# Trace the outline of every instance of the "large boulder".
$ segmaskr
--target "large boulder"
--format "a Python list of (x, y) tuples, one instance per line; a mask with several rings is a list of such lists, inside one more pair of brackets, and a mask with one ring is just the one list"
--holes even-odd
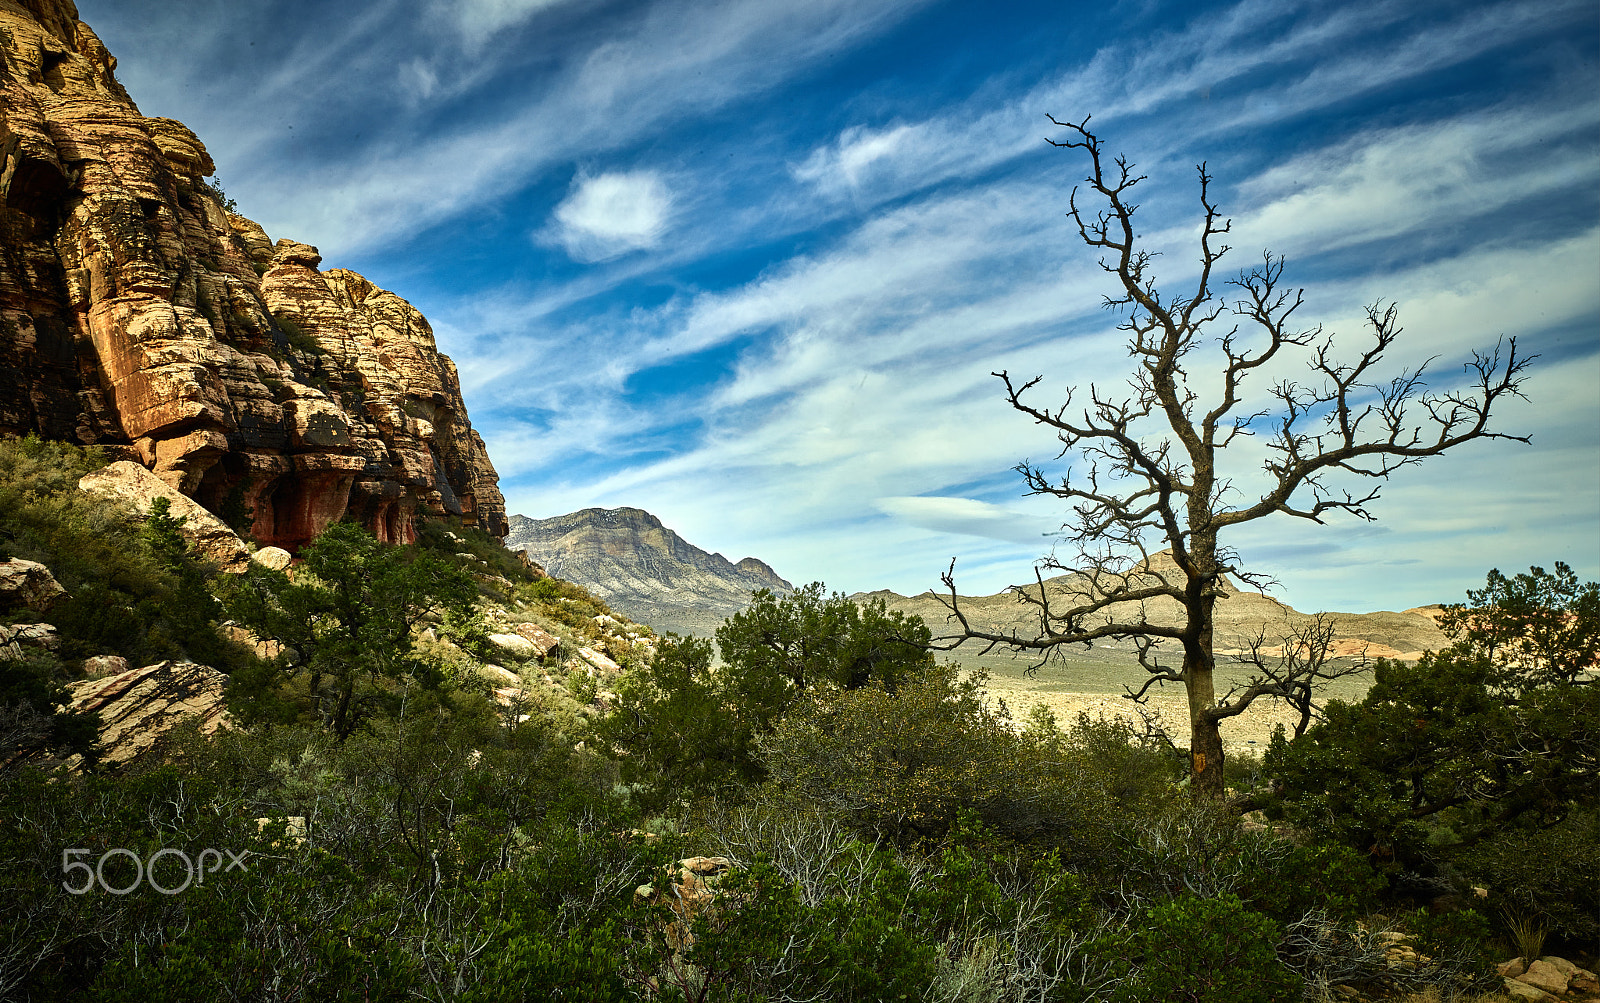
[(1557, 967), (1544, 959), (1538, 959), (1530, 963), (1526, 971), (1515, 978), (1518, 981), (1549, 993), (1557, 995), (1564, 993), (1568, 987), (1568, 976)]
[(168, 733), (185, 721), (196, 720), (202, 733), (210, 733), (230, 723), (224, 704), (225, 676), (215, 668), (190, 662), (165, 661), (99, 679), (69, 683), (72, 710), (98, 712), (101, 720), (100, 740), (102, 762), (124, 763), (143, 755)]
[(503, 650), (515, 655), (526, 657), (538, 655), (538, 649), (530, 640), (516, 633), (495, 633), (487, 636), (489, 641)]
[(0, 562), (0, 608), (22, 606), (37, 612), (46, 612), (59, 599), (66, 595), (66, 590), (59, 585), (45, 564), (15, 558)]
[(127, 659), (119, 655), (102, 655), (85, 658), (82, 664), (85, 679), (95, 680), (115, 675), (128, 671), (131, 667)]
[(155, 500), (162, 497), (168, 499), (170, 517), (184, 519), (181, 531), (197, 553), (228, 572), (242, 572), (249, 567), (250, 554), (239, 536), (218, 518), (138, 463), (130, 461), (119, 461), (84, 476), (79, 482), (80, 490), (126, 502), (141, 516), (148, 515)]
[(55, 626), (48, 624), (18, 624), (16, 625), (0, 625), (0, 660), (23, 657), (23, 649), (29, 648), (49, 650), (56, 648), (59, 641)]
[(513, 630), (532, 645), (535, 649), (538, 656), (542, 658), (547, 656), (561, 644), (560, 639), (549, 632), (531, 623), (521, 623), (514, 626)]

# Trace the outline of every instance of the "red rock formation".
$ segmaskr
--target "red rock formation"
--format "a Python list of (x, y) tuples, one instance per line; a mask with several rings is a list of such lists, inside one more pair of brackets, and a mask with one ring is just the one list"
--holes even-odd
[(287, 240), (273, 243), (259, 225), (230, 211), (205, 180), (215, 169), (201, 141), (180, 122), (143, 117), (113, 75), (116, 62), (67, 0), (0, 2), (0, 426), (0, 431), (106, 445), (218, 514), (253, 513), (253, 534), (262, 543), (294, 548), (351, 511), (384, 540), (409, 541), (418, 514), (453, 514), (500, 537), (506, 533), (504, 503), (481, 439), (470, 426), (452, 361), (438, 353), (428, 322), (410, 304), (347, 270), (321, 271), (317, 248)]

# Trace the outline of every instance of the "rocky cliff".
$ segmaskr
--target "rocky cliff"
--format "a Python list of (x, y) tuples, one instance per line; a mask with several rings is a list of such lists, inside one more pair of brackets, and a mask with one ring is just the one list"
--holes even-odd
[(143, 117), (114, 76), (116, 61), (67, 0), (0, 0), (0, 409), (0, 434), (28, 434), (106, 446), (119, 458), (135, 460), (215, 513), (248, 521), (259, 542), (294, 548), (351, 511), (385, 540), (410, 540), (418, 513), (454, 514), (499, 536), (506, 532), (504, 504), (481, 439), (469, 423), (454, 365), (438, 352), (427, 320), (404, 300), (348, 270), (321, 270), (317, 248), (285, 239), (274, 242), (207, 183), (214, 166), (200, 139), (178, 121)]
[(614, 509), (592, 508), (539, 521), (515, 514), (510, 519), (506, 547), (522, 551), (556, 576), (584, 585), (631, 618), (658, 629), (707, 636), (727, 617), (747, 606), (751, 591), (764, 588), (783, 593), (793, 588), (762, 561), (747, 557), (735, 564), (719, 554), (709, 553), (687, 542), (647, 511), (625, 507)]

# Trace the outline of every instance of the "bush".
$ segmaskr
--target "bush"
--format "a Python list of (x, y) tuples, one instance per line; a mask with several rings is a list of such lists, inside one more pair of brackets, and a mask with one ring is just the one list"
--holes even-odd
[(1559, 938), (1593, 945), (1600, 936), (1600, 860), (1593, 851), (1600, 843), (1600, 811), (1592, 809), (1577, 811), (1553, 826), (1514, 825), (1457, 855), (1453, 861), (1464, 882), (1489, 888), (1492, 898), (1519, 915), (1526, 916)]
[(658, 807), (730, 784), (748, 784), (760, 779), (764, 771), (753, 755), (753, 725), (726, 695), (724, 679), (711, 671), (711, 642), (668, 634), (662, 637), (652, 663), (632, 669), (621, 678), (613, 711), (596, 726), (596, 735), (618, 754), (621, 774), (625, 782), (645, 785), (638, 793), (648, 805)]
[(1368, 915), (1377, 908), (1379, 895), (1389, 886), (1387, 880), (1375, 871), (1364, 856), (1351, 848), (1337, 844), (1285, 845), (1283, 855), (1252, 875), (1248, 875), (1239, 892), (1249, 905), (1281, 921), (1293, 921), (1316, 909), (1338, 920), (1354, 920)]
[(1040, 739), (1036, 731), (1018, 735), (1005, 712), (983, 700), (981, 677), (961, 680), (957, 666), (943, 665), (901, 674), (893, 691), (879, 682), (851, 690), (824, 693), (792, 710), (770, 735), (757, 739), (761, 758), (775, 783), (845, 819), (868, 835), (910, 843), (943, 839), (963, 809), (1007, 839), (1062, 844), (1095, 842), (1111, 812), (1111, 801), (1083, 768), (1083, 758)]
[(1134, 975), (1116, 989), (1115, 1000), (1136, 1003), (1159, 1000), (1169, 1003), (1286, 1003), (1300, 1000), (1301, 979), (1281, 963), (1275, 953), (1280, 928), (1269, 918), (1248, 908), (1232, 894), (1209, 899), (1187, 894), (1145, 910), (1139, 928), (1105, 947), (1114, 951), (1126, 947), (1137, 967)]

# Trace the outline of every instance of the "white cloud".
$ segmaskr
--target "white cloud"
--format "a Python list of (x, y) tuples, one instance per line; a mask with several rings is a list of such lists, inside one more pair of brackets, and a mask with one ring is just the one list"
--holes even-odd
[(439, 88), (439, 79), (437, 73), (427, 60), (419, 57), (402, 64), (398, 72), (400, 88), (413, 103), (428, 100)]
[(455, 24), (470, 49), (478, 49), (495, 34), (522, 22), (541, 10), (556, 6), (565, 0), (450, 0), (442, 8)]
[(932, 496), (898, 497), (877, 498), (877, 507), (885, 513), (913, 526), (937, 532), (990, 538), (1044, 548), (1046, 535), (1059, 528), (1060, 520), (1051, 520), (1034, 514), (1017, 512), (998, 505), (969, 498)]
[(597, 176), (580, 176), (574, 180), (570, 194), (553, 212), (553, 236), (575, 260), (587, 262), (603, 261), (632, 251), (655, 247), (666, 230), (672, 206), (672, 199), (659, 175), (646, 171), (604, 173)]
[(870, 130), (862, 126), (853, 126), (843, 131), (835, 143), (817, 149), (792, 172), (798, 180), (816, 185), (825, 191), (843, 188), (854, 189), (860, 186), (864, 175), (875, 163), (886, 162), (893, 164), (902, 148), (908, 148), (923, 128), (902, 125), (886, 130)]

